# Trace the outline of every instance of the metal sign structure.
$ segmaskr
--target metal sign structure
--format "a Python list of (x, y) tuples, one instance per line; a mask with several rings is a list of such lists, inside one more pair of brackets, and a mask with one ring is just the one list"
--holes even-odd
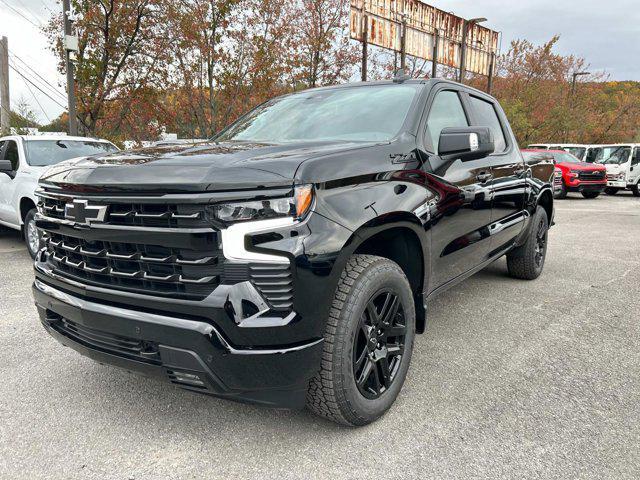
[[(351, 38), (363, 42), (365, 55), (367, 43), (400, 53), (403, 57), (409, 55), (448, 66), (461, 69), (461, 78), (468, 71), (491, 77), (495, 59), (499, 46), (499, 33), (482, 26), (475, 22), (467, 20), (436, 8), (419, 0), (351, 0), (351, 15), (350, 22)], [(363, 68), (367, 60), (363, 57)]]

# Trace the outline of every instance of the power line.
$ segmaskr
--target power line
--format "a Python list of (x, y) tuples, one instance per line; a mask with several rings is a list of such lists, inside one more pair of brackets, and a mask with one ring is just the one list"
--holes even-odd
[(49, 87), (50, 90), (61, 97), (66, 101), (66, 95), (61, 92), (52, 84), (43, 77), (29, 65), (26, 61), (21, 58), (16, 54), (9, 49), (9, 52), (14, 58), (18, 60), (32, 73), (37, 77), (45, 84)]
[(14, 12), (20, 16), (25, 20), (31, 24), (38, 29), (39, 29), (43, 26), (42, 25), (38, 25), (35, 23), (21, 12), (17, 9), (13, 7), (4, 0), (0, 0), (0, 2), (1, 2)]
[[(10, 65), (10, 68), (14, 70), (22, 79), (29, 83), (53, 102), (65, 111), (68, 111), (67, 106), (61, 104), (49, 94), (36, 84), (33, 82), (17, 69), (16, 69), (15, 65)], [(83, 126), (87, 131), (92, 131), (86, 124), (83, 120), (76, 116), (76, 118)]]
[(66, 109), (66, 106), (65, 106), (60, 103), (55, 99), (48, 93), (46, 92), (17, 69), (16, 69), (15, 65), (10, 65), (10, 68), (14, 70), (23, 80), (27, 82), (33, 86), (53, 102), (61, 108)]
[(38, 15), (30, 10), (22, 1), (23, 0), (14, 0), (32, 17), (33, 17), (40, 26), (41, 27), (43, 26), (43, 22)]
[[(34, 93), (29, 84), (26, 84), (27, 88), (29, 91), (34, 100), (37, 104), (41, 110), (43, 114), (47, 120), (48, 123), (51, 123), (51, 120), (44, 109)], [(9, 66), (15, 70), (15, 67), (11, 65)]]

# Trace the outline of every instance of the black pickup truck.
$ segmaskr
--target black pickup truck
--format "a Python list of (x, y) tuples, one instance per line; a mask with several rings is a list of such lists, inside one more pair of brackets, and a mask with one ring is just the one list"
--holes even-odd
[(424, 333), (429, 299), (505, 255), (510, 276), (530, 280), (540, 276), (545, 260), (549, 225), (553, 219), (552, 164), (525, 165), (504, 113), (495, 99), (479, 91), (447, 80), (400, 80), (314, 89), (277, 98), (257, 107), (211, 140), (197, 145), (172, 145), (73, 160), (52, 168), (40, 181), (37, 226), (43, 231), (44, 247), (36, 258), (33, 290), (42, 325), (60, 342), (97, 361), (161, 377), (182, 388), (223, 397), (284, 408), (304, 407), (344, 425), (364, 425), (383, 415), (396, 399), (407, 375), (416, 334)]

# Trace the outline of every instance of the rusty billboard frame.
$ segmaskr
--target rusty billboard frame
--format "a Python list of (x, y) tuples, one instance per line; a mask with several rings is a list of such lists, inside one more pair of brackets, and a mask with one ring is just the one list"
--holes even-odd
[[(404, 56), (409, 55), (433, 62), (434, 66), (440, 64), (461, 69), (461, 80), (466, 71), (492, 77), (496, 54), (499, 53), (500, 33), (434, 7), (421, 0), (350, 0), (350, 26), (351, 38), (363, 43), (363, 69), (366, 68), (366, 48), (369, 43), (401, 54), (404, 62)], [(363, 79), (367, 75), (363, 71)]]

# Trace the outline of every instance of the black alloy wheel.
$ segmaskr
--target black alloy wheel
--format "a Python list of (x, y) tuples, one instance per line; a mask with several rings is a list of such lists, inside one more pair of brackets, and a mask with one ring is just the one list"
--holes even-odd
[(536, 239), (534, 260), (537, 268), (543, 267), (547, 249), (548, 235), (548, 229), (547, 225), (546, 218), (541, 218), (538, 223), (536, 235)]
[(397, 375), (403, 357), (405, 340), (407, 328), (402, 307), (398, 295), (391, 291), (383, 291), (376, 294), (368, 303), (360, 319), (360, 328), (355, 338), (355, 344), (353, 350), (353, 364), (354, 376), (359, 391), (365, 398), (376, 399), (390, 388)]

